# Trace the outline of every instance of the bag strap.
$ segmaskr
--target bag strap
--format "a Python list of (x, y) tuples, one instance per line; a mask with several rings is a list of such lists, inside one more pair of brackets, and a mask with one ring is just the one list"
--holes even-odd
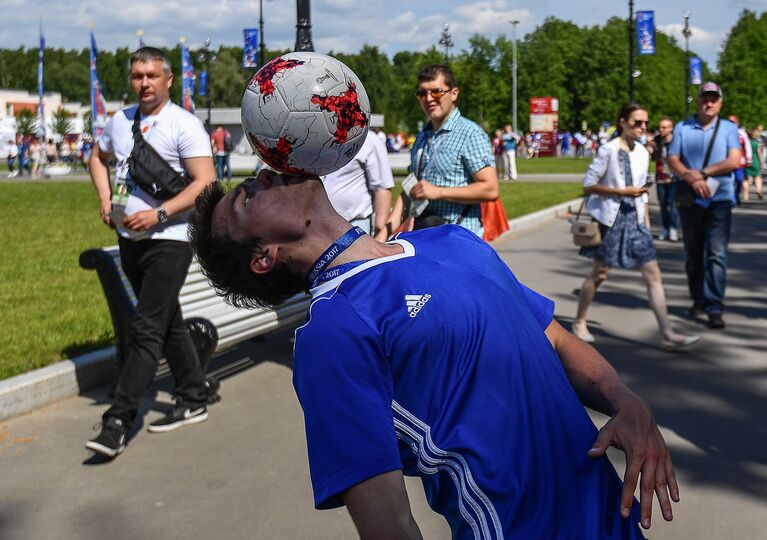
[(140, 129), (140, 116), (141, 114), (140, 109), (137, 105), (137, 107), (132, 127), (132, 131), (134, 140), (134, 143), (138, 142), (143, 139)]
[(582, 211), (584, 207), (587, 196), (584, 196), (581, 204), (575, 218), (575, 221), (578, 221), (580, 217)]
[(715, 126), (714, 131), (708, 145), (703, 164), (702, 169), (706, 168), (709, 162), (713, 148), (714, 143), (719, 129), (720, 122), (720, 118), (718, 116)]

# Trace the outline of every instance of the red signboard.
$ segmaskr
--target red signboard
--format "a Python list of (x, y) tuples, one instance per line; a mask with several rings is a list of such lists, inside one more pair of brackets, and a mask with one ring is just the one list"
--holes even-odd
[(556, 135), (558, 128), (558, 109), (559, 103), (558, 98), (550, 97), (534, 97), (529, 99), (530, 109), (530, 131), (539, 135), (539, 156), (552, 156), (556, 155)]

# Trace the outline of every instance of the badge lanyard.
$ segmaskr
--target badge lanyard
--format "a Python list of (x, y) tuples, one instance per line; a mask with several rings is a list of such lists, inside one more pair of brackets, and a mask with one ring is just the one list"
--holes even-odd
[(323, 271), (327, 266), (353, 243), (362, 236), (368, 234), (362, 229), (356, 226), (351, 228), (326, 249), (324, 253), (316, 260), (308, 276), (313, 288), (322, 281), (336, 277), (342, 273), (351, 269), (365, 261), (357, 261), (345, 264), (333, 269)]

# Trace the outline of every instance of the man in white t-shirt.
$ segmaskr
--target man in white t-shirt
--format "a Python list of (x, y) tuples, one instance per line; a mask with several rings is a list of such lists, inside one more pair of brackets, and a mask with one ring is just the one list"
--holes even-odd
[(391, 189), (394, 183), (385, 144), (380, 138), (373, 133), (369, 132), (359, 152), (350, 162), (339, 170), (321, 178), (333, 207), (341, 216), (381, 241), (387, 240), (386, 222), (391, 208)]
[[(132, 322), (130, 336), (123, 352), (123, 365), (115, 391), (114, 405), (104, 413), (101, 434), (86, 444), (87, 448), (111, 458), (122, 452), (144, 396), (154, 378), (159, 359), (165, 356), (175, 379), (176, 406), (164, 417), (148, 426), (149, 432), (164, 432), (207, 419), (205, 380), (197, 353), (182, 317), (178, 296), (192, 258), (187, 237), (187, 219), (198, 193), (215, 180), (209, 139), (199, 119), (169, 101), (169, 91), (173, 78), (169, 60), (159, 49), (144, 47), (131, 54), (130, 63), (130, 83), (139, 104), (122, 110), (108, 121), (101, 136), (95, 144), (89, 164), (91, 178), (100, 199), (101, 217), (105, 224), (118, 227), (121, 263), (137, 297), (137, 314)], [(127, 161), (133, 148), (132, 128), (136, 114), (140, 114), (140, 129), (143, 137), (171, 167), (189, 179), (187, 187), (167, 200), (156, 199), (134, 184), (129, 174)], [(109, 181), (109, 162), (115, 159), (114, 190)]]

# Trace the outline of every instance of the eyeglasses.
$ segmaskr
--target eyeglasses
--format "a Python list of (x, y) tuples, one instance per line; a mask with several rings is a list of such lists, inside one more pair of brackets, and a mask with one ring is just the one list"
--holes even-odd
[(641, 126), (647, 127), (649, 124), (648, 120), (634, 120), (628, 123), (634, 128), (643, 127)]
[(425, 100), (427, 96), (431, 96), (432, 99), (436, 100), (440, 99), (451, 90), (450, 88), (442, 90), (442, 89), (419, 90), (415, 92), (416, 97), (421, 100)]

